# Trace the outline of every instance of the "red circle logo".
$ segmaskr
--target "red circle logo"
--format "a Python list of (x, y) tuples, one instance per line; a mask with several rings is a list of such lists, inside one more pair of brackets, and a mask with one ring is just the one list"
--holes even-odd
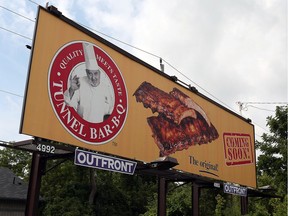
[(55, 55), (50, 65), (48, 77), (48, 88), (50, 100), (54, 111), (57, 117), (66, 130), (72, 135), (79, 140), (89, 144), (93, 144), (97, 145), (106, 143), (116, 137), (123, 127), (128, 113), (128, 103), (126, 87), (121, 73), (116, 64), (108, 54), (96, 45), (85, 41), (75, 41), (62, 46)]

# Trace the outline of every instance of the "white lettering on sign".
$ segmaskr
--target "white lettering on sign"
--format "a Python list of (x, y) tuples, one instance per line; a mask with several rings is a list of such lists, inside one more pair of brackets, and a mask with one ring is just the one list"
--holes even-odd
[(76, 149), (75, 154), (75, 159), (74, 163), (77, 165), (95, 168), (106, 170), (128, 174), (133, 175), (137, 164), (137, 162), (122, 159), (99, 154), (98, 153), (94, 153), (87, 151)]
[(224, 193), (235, 194), (233, 195), (247, 196), (247, 189), (246, 187), (242, 187), (230, 184), (224, 183), (223, 186)]

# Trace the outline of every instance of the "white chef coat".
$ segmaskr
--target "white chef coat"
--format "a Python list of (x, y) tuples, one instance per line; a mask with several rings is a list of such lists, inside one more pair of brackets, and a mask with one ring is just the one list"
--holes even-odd
[(64, 99), (67, 105), (73, 107), (82, 118), (87, 121), (93, 123), (98, 123), (103, 122), (104, 115), (108, 115), (112, 113), (114, 105), (114, 99), (112, 89), (108, 84), (100, 81), (100, 83), (98, 86), (94, 87), (89, 84), (89, 81), (87, 76), (79, 78), (80, 85), (79, 89), (75, 90), (74, 95), (70, 98), (68, 90), (64, 93)]

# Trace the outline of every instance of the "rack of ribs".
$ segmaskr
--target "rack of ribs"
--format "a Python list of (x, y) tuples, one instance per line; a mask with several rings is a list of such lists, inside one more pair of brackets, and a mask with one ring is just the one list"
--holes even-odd
[(187, 118), (182, 121), (180, 125), (176, 124), (170, 120), (166, 119), (161, 115), (157, 116), (152, 116), (147, 118), (147, 121), (151, 129), (153, 134), (152, 136), (160, 151), (160, 156), (166, 156), (171, 154), (177, 151), (181, 151), (187, 149), (191, 146), (198, 144), (204, 144), (209, 143), (218, 138), (219, 136), (217, 131), (213, 125), (209, 127), (205, 120), (201, 117), (197, 119)]
[(147, 118), (147, 121), (152, 131), (152, 136), (160, 151), (160, 156), (164, 156), (186, 149), (196, 144), (202, 144), (209, 143), (218, 138), (219, 134), (214, 126), (210, 121), (202, 108), (188, 96), (175, 87), (169, 94), (147, 82), (143, 82), (137, 89), (134, 94), (137, 102), (142, 102), (145, 108), (150, 108), (153, 113), (158, 112), (159, 116), (152, 116)]
[(184, 105), (178, 100), (177, 100), (171, 95), (155, 87), (151, 84), (147, 82), (143, 82), (134, 93), (137, 102), (142, 102), (145, 108), (150, 108), (154, 114), (156, 112), (163, 114), (167, 118), (173, 120), (176, 124), (180, 124), (181, 121), (185, 118), (189, 116), (193, 118), (196, 118), (196, 114), (195, 110)]
[(205, 120), (208, 124), (209, 126), (211, 125), (210, 121), (207, 116), (204, 110), (195, 102), (188, 96), (182, 92), (178, 89), (177, 88), (173, 88), (173, 91), (170, 92), (170, 94), (180, 101), (182, 103), (188, 107), (189, 108), (191, 108), (200, 113), (201, 115)]

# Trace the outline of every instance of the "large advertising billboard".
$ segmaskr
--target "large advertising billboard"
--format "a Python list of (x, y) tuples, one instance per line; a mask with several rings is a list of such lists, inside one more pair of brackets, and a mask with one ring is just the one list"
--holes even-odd
[(56, 16), (40, 6), (39, 10), (31, 58), (20, 132), (24, 134), (56, 141), (87, 149), (132, 159), (149, 163), (162, 156), (170, 156), (176, 158), (179, 164), (175, 169), (215, 179), (236, 183), (256, 188), (254, 136), (254, 127), (247, 120), (223, 107), (201, 94), (184, 87), (160, 71), (135, 57), (63, 16)]

